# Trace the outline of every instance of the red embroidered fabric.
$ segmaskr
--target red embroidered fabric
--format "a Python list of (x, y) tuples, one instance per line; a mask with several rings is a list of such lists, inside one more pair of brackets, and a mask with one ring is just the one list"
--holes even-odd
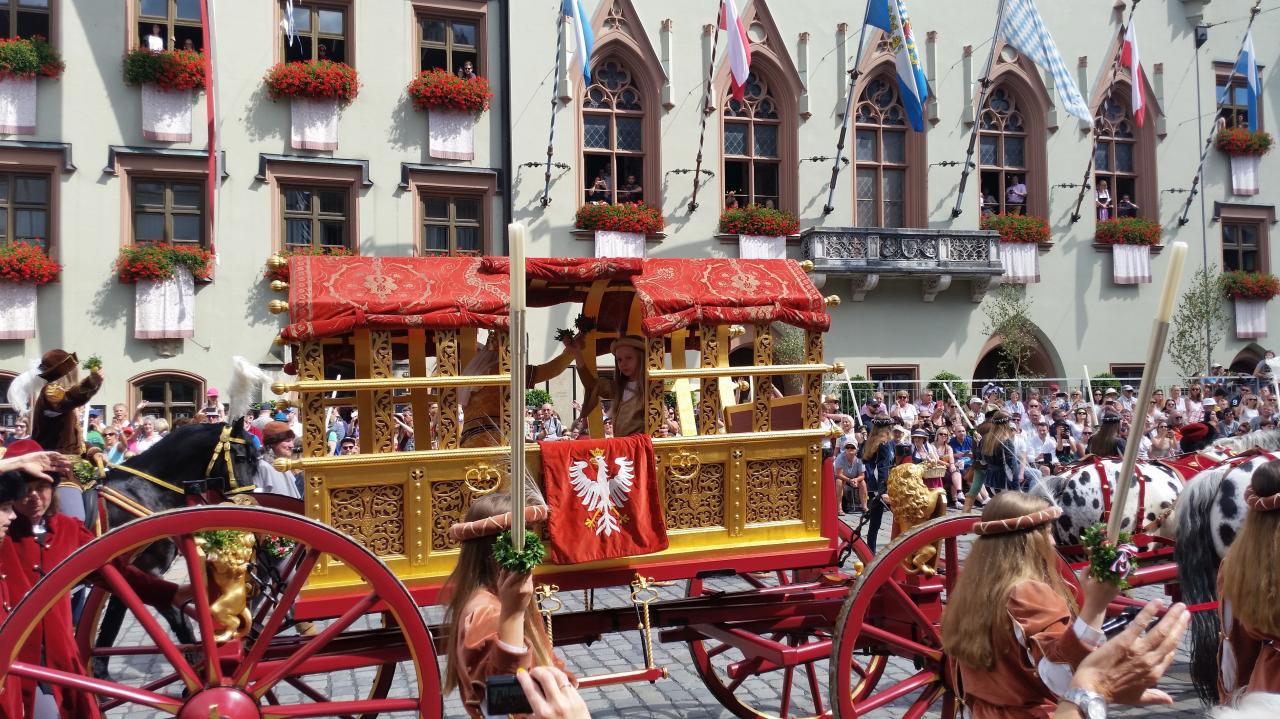
[(350, 257), (302, 256), (290, 258), (289, 303), (292, 323), (281, 333), (286, 341), (308, 340), (350, 332), (357, 329), (450, 329), (467, 327), (500, 328), (507, 327), (508, 277), (482, 272), (482, 257)]
[(644, 263), (644, 273), (632, 279), (638, 300), (643, 304), (643, 332), (649, 336), (663, 335), (696, 323), (715, 324), (762, 324), (779, 321), (806, 329), (825, 331), (830, 328), (830, 316), (826, 313), (824, 299), (797, 262), (790, 260), (691, 259), (646, 259)]
[[(643, 260), (639, 258), (526, 258), (526, 271), (528, 279), (545, 281), (555, 283), (587, 283), (602, 279), (621, 280), (640, 274), (643, 269)], [(509, 273), (510, 262), (508, 257), (485, 257), (482, 261), (482, 271), (487, 273), (505, 275)]]

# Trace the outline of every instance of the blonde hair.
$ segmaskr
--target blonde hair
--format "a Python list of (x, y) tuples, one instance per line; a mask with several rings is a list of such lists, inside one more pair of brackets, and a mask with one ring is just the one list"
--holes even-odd
[(998, 444), (1012, 436), (1013, 430), (1011, 415), (1003, 410), (999, 410), (992, 414), (990, 418), (983, 424), (989, 429), (982, 433), (981, 454), (989, 456), (994, 455)]
[[(1223, 586), (1222, 597), (1231, 602), (1233, 615), (1250, 630), (1272, 636), (1280, 635), (1280, 610), (1277, 610), (1276, 597), (1280, 595), (1280, 530), (1280, 511), (1263, 512), (1249, 509), (1239, 533), (1228, 549), (1221, 566)], [(1252, 475), (1251, 486), (1256, 495), (1263, 497), (1280, 493), (1280, 461), (1271, 461), (1259, 467)]]
[[(494, 535), (463, 541), (455, 568), (443, 586), (442, 591), (445, 602), (445, 624), (448, 628), (446, 646), (447, 659), (443, 692), (447, 695), (458, 686), (459, 649), (462, 638), (457, 628), (464, 616), (464, 610), (477, 591), (488, 591), (496, 595), (499, 569), (493, 557)], [(548, 666), (552, 664), (551, 647), (535, 602), (531, 601), (526, 610), (524, 625), (526, 640), (532, 649), (535, 666)], [(502, 491), (476, 498), (472, 503), (463, 521), (476, 521), (512, 511), (510, 495)]]
[(868, 461), (874, 460), (881, 446), (892, 438), (892, 425), (886, 423), (889, 419), (886, 413), (881, 412), (873, 419), (872, 428), (872, 433), (865, 443), (862, 452), (862, 459)]
[[(1027, 530), (979, 537), (973, 541), (964, 568), (950, 597), (941, 623), (943, 650), (965, 666), (989, 671), (995, 667), (994, 628), (1008, 624), (1007, 604), (1009, 595), (1014, 586), (1027, 580), (1046, 583), (1075, 611), (1075, 599), (1062, 577), (1057, 566), (1058, 556), (1052, 542), (1049, 526), (1044, 525)], [(1008, 491), (998, 494), (982, 512), (982, 521), (992, 521), (1022, 516), (1048, 508), (1051, 504), (1043, 498), (1022, 492)]]

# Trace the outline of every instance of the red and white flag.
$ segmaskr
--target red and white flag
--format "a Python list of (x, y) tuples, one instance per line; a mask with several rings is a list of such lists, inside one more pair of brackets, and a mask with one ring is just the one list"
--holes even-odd
[(1132, 19), (1126, 30), (1122, 50), (1121, 63), (1130, 71), (1131, 107), (1136, 123), (1140, 128), (1143, 124), (1145, 111), (1143, 77), (1140, 63), (1139, 50), (1135, 27)]
[(727, 31), (727, 52), (730, 69), (732, 93), (740, 103), (744, 100), (744, 89), (750, 70), (750, 46), (746, 31), (733, 0), (723, 0), (720, 15), (720, 28)]
[(550, 562), (561, 565), (647, 554), (664, 550), (668, 545), (667, 533), (659, 491), (654, 451), (651, 439), (646, 435), (631, 436), (602, 440), (553, 441), (540, 443), (544, 490), (549, 508), (548, 526)]

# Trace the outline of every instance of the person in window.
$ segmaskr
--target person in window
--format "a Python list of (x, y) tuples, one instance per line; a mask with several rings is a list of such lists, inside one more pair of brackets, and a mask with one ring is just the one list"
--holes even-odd
[(592, 184), (588, 189), (588, 201), (594, 204), (606, 204), (609, 200), (609, 190), (603, 169), (598, 171), (595, 179)]
[(474, 71), (474, 67), (471, 61), (465, 61), (458, 72), (458, 76), (464, 80), (470, 81), (478, 78)]
[(619, 189), (619, 202), (637, 203), (643, 201), (643, 191), (634, 174), (627, 175), (625, 184)]
[(1131, 200), (1130, 196), (1126, 194), (1121, 197), (1118, 206), (1118, 214), (1120, 218), (1132, 217), (1136, 217), (1140, 208)]
[(726, 209), (735, 209), (739, 207), (736, 191), (732, 190), (726, 191), (724, 204)]
[(184, 51), (193, 52), (196, 50), (193, 40), (190, 38), (186, 38), (183, 42), (183, 46), (182, 48)]
[(999, 208), (999, 204), (995, 195), (991, 193), (988, 193), (983, 196), (981, 207), (982, 216), (990, 216), (996, 214)]
[(317, 48), (317, 60), (328, 60), (328, 51), (326, 46), (324, 43), (320, 43)]
[(1028, 194), (1027, 186), (1023, 182), (1021, 177), (1017, 175), (1010, 176), (1010, 184), (1007, 189), (1006, 194), (1007, 213), (1019, 215), (1023, 214)]
[(153, 24), (150, 33), (144, 37), (143, 47), (152, 52), (162, 52), (165, 48), (165, 41), (160, 28), (159, 24)]
[(1095, 201), (1097, 213), (1097, 219), (1103, 221), (1111, 219), (1111, 211), (1112, 199), (1108, 182), (1104, 180), (1098, 182)]

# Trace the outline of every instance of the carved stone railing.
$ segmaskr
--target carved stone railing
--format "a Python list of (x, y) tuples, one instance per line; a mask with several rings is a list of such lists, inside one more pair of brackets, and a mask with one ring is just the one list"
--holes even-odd
[(801, 233), (803, 258), (814, 262), (814, 273), (850, 279), (853, 301), (860, 301), (885, 278), (921, 279), (923, 300), (930, 303), (957, 278), (971, 282), (971, 299), (979, 303), (991, 287), (999, 284), (1003, 269), (1000, 259), (998, 234), (993, 231), (950, 231), (930, 229), (853, 228), (809, 228)]

